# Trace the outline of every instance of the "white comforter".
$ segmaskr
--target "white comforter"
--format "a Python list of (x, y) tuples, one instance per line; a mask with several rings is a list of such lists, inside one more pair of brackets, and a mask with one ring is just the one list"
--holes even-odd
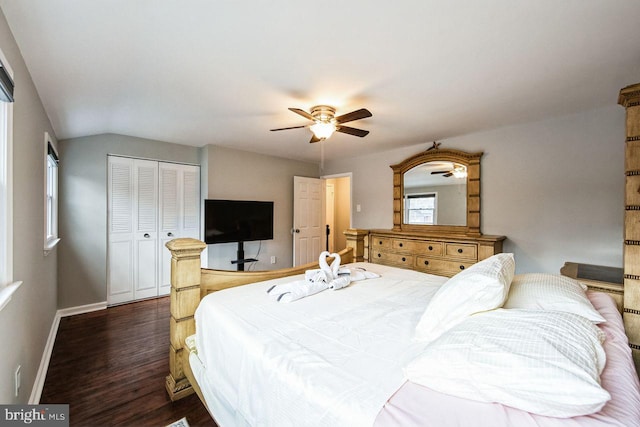
[(335, 291), (330, 290), (287, 304), (279, 303), (268, 297), (265, 291), (275, 284), (298, 280), (299, 276), (252, 284), (215, 293), (203, 299), (195, 314), (198, 357), (206, 369), (213, 396), (206, 399), (210, 409), (222, 405), (227, 409), (224, 419), (216, 418), (221, 427), (250, 425), (255, 426), (371, 426), (383, 405), (405, 381), (402, 366), (415, 355), (416, 348), (412, 341), (414, 329), (429, 300), (446, 278), (376, 265), (355, 263), (376, 272), (383, 277), (353, 283), (347, 288)]

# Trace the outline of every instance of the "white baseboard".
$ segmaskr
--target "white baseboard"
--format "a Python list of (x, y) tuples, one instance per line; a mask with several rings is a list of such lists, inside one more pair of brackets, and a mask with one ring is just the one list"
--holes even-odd
[(43, 353), (28, 403), (31, 404), (39, 404), (40, 399), (44, 385), (58, 329), (61, 318), (73, 315), (86, 313), (101, 310), (107, 308), (107, 301), (103, 302), (68, 308), (62, 309), (57, 311), (54, 317), (46, 344)]
[(107, 308), (107, 302), (105, 301), (103, 302), (89, 304), (81, 306), (67, 308), (58, 310), (57, 314), (61, 317), (65, 317), (73, 315), (82, 314), (105, 309)]

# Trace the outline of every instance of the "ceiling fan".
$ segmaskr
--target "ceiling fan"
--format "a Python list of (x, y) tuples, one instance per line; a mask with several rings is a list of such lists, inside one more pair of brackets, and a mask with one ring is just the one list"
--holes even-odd
[(335, 108), (325, 105), (319, 105), (311, 108), (310, 114), (301, 109), (295, 108), (289, 108), (289, 110), (302, 116), (315, 123), (311, 124), (274, 129), (270, 131), (277, 131), (309, 127), (313, 134), (310, 143), (313, 143), (327, 139), (335, 132), (339, 132), (360, 137), (366, 136), (369, 131), (346, 126), (342, 125), (345, 123), (370, 117), (372, 117), (372, 113), (364, 108), (357, 110), (335, 117)]
[(448, 170), (440, 171), (432, 171), (431, 174), (433, 175), (442, 174), (443, 177), (447, 178), (453, 176), (457, 178), (462, 178), (467, 176), (467, 168), (463, 165), (453, 163), (452, 168)]

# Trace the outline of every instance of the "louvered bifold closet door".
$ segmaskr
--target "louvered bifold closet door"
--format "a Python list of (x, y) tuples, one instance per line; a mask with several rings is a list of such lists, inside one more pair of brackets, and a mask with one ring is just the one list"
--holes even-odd
[(170, 294), (171, 255), (165, 244), (169, 241), (180, 236), (179, 229), (179, 218), (180, 214), (179, 197), (179, 174), (178, 165), (166, 163), (160, 163), (159, 167), (160, 173), (160, 243), (159, 249), (161, 262), (161, 266), (159, 292), (160, 295)]
[(159, 272), (158, 241), (158, 162), (134, 159), (134, 241), (135, 247), (134, 260), (135, 264), (134, 285), (134, 299), (140, 299), (158, 296), (158, 276)]
[(181, 237), (200, 238), (200, 166), (187, 165), (120, 157), (109, 155), (108, 160), (109, 167), (108, 214), (109, 228), (108, 235), (108, 305), (170, 294), (170, 279), (171, 255), (164, 245), (170, 240)]
[(170, 240), (183, 237), (200, 238), (200, 170), (199, 166), (159, 162), (160, 188), (160, 255), (161, 262), (159, 295), (170, 294), (170, 279), (171, 255), (165, 245)]
[(181, 231), (182, 237), (200, 238), (200, 166), (195, 166), (183, 165), (183, 180), (182, 187), (183, 191), (182, 198), (182, 204)]
[(134, 251), (133, 236), (134, 232), (133, 213), (133, 165), (132, 160), (110, 156), (108, 162), (108, 239), (107, 292), (108, 304), (116, 304), (132, 300), (134, 296)]

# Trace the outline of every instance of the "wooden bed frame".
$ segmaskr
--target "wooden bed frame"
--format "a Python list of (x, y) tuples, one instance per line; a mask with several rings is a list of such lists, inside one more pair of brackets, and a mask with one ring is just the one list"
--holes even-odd
[[(166, 388), (171, 400), (176, 400), (196, 392), (204, 400), (189, 368), (188, 351), (185, 347), (185, 339), (195, 333), (195, 311), (202, 297), (219, 290), (256, 282), (299, 274), (311, 268), (318, 268), (316, 263), (286, 269), (255, 272), (242, 272), (201, 269), (201, 253), (207, 245), (197, 239), (176, 239), (166, 244), (172, 255), (171, 267), (170, 372), (166, 379)], [(626, 178), (625, 197), (624, 282), (622, 292), (623, 318), (626, 332), (638, 371), (640, 371), (640, 199), (640, 100), (640, 83), (623, 88), (620, 92), (619, 102), (626, 110), (626, 131), (625, 172)], [(339, 253), (344, 263), (369, 260), (369, 230), (350, 229), (345, 232), (348, 247)], [(475, 190), (480, 188), (479, 162), (474, 162), (472, 186), (474, 191), (468, 193), (468, 205), (474, 206), (468, 217), (468, 224), (480, 224), (480, 192)], [(484, 236), (484, 240), (476, 242), (462, 242), (476, 244), (482, 254), (471, 262), (476, 262), (494, 253), (501, 252), (503, 236), (495, 236), (487, 241), (488, 236)], [(394, 225), (398, 224), (397, 215), (399, 204), (398, 194), (402, 194), (401, 171), (413, 165), (413, 157), (394, 168)], [(468, 235), (472, 237), (482, 236), (478, 230), (465, 227)], [(439, 232), (439, 238), (451, 238), (451, 230), (445, 229)], [(383, 264), (387, 261), (378, 250), (376, 260)], [(455, 242), (444, 241), (444, 245), (451, 243), (450, 247), (455, 247)], [(422, 157), (433, 155), (422, 153)]]
[[(190, 369), (188, 360), (189, 352), (185, 345), (185, 339), (195, 333), (194, 313), (202, 298), (212, 292), (243, 285), (278, 278), (301, 274), (310, 269), (318, 268), (318, 263), (311, 263), (296, 267), (269, 271), (244, 272), (206, 269), (202, 268), (200, 256), (206, 245), (200, 240), (188, 238), (174, 239), (166, 244), (172, 255), (171, 266), (171, 277), (169, 374), (166, 378), (166, 389), (172, 401), (180, 399), (196, 392), (204, 404), (204, 399)], [(347, 234), (347, 248), (339, 252), (342, 263), (363, 261), (365, 249), (365, 237), (369, 232), (364, 230), (349, 230), (350, 234)]]

